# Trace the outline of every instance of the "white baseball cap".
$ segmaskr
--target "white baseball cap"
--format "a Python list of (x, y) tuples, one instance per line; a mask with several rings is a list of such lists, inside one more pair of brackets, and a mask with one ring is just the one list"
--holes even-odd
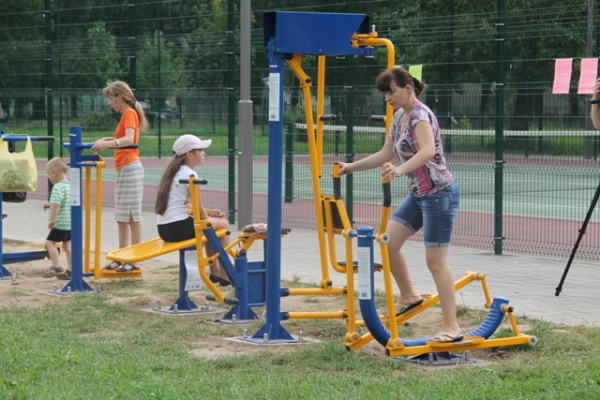
[(180, 136), (174, 143), (173, 146), (173, 152), (179, 156), (184, 154), (195, 149), (203, 149), (207, 148), (211, 145), (212, 141), (211, 139), (206, 140), (202, 140), (196, 136), (189, 134)]

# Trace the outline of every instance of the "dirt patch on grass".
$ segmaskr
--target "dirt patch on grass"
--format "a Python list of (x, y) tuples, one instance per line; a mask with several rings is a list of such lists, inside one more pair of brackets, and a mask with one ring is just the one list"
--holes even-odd
[[(260, 319), (248, 324), (223, 324), (219, 321), (231, 307), (222, 303), (207, 302), (206, 295), (210, 293), (207, 289), (189, 292), (189, 298), (207, 313), (199, 314), (179, 313), (175, 315), (156, 311), (160, 304), (165, 310), (171, 307), (178, 296), (179, 279), (178, 266), (164, 261), (148, 260), (139, 265), (143, 271), (143, 277), (139, 279), (94, 280), (92, 276), (85, 279), (92, 289), (107, 294), (110, 302), (135, 310), (160, 314), (165, 318), (193, 318), (200, 323), (223, 325), (218, 333), (206, 335), (190, 352), (194, 357), (209, 358), (232, 357), (262, 353), (277, 354), (296, 351), (303, 346), (326, 340), (339, 340), (339, 345), (343, 346), (347, 329), (343, 319), (292, 319), (282, 322), (284, 329), (299, 343), (291, 344), (263, 344), (259, 337), (249, 340), (264, 324), (264, 306), (254, 309)], [(62, 281), (55, 278), (44, 278), (44, 273), (50, 266), (49, 260), (34, 260), (25, 262), (5, 265), (13, 276), (9, 279), (0, 280), (0, 303), (7, 307), (16, 306), (39, 309), (50, 303), (55, 304), (67, 301), (67, 296), (55, 294), (69, 281)], [(281, 301), (281, 311), (300, 312), (338, 312), (346, 309), (345, 298), (341, 296), (310, 296), (285, 296)], [(439, 307), (433, 307), (412, 318), (408, 325), (400, 328), (400, 336), (410, 338), (432, 336), (438, 331), (441, 321), (441, 311)], [(460, 325), (465, 332), (481, 324), (487, 315), (487, 310), (461, 310), (459, 314)], [(496, 361), (516, 354), (505, 349), (473, 350), (471, 358), (483, 362)], [(384, 347), (373, 340), (355, 350), (370, 358), (381, 359), (387, 358)], [(4, 240), (3, 247), (5, 253), (40, 251), (40, 245)], [(224, 296), (233, 297), (234, 291), (230, 286), (223, 289)], [(302, 285), (294, 282), (289, 284), (297, 287)], [(366, 328), (360, 328), (360, 332), (367, 333)], [(505, 320), (503, 327), (511, 326)]]

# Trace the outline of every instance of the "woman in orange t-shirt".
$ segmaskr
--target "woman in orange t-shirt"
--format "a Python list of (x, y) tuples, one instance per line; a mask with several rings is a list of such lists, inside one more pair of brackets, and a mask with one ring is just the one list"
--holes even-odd
[[(115, 149), (114, 160), (117, 172), (115, 194), (115, 217), (118, 226), (119, 246), (121, 248), (136, 244), (141, 242), (141, 228), (144, 170), (139, 158), (139, 149), (126, 149), (121, 147), (138, 144), (140, 131), (145, 131), (149, 125), (142, 107), (136, 100), (130, 87), (124, 81), (109, 81), (107, 85), (103, 90), (103, 94), (109, 99), (109, 104), (114, 111), (122, 114), (119, 124), (115, 131), (114, 137), (107, 137), (97, 140), (91, 149), (97, 151), (108, 149)], [(121, 272), (127, 272), (139, 268), (133, 264), (113, 261), (104, 268)]]

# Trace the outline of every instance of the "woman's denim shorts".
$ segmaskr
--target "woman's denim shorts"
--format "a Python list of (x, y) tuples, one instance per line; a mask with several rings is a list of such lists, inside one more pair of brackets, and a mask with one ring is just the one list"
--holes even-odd
[(423, 227), (424, 245), (428, 247), (446, 247), (450, 245), (452, 231), (455, 218), (459, 208), (460, 198), (460, 192), (457, 184), (454, 182), (442, 190), (422, 197), (416, 197), (412, 193), (407, 196), (398, 207), (392, 216), (391, 219), (406, 226), (414, 233)]

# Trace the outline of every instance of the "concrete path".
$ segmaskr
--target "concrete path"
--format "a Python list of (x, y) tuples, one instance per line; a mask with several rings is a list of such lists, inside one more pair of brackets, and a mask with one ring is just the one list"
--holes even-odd
[[(451, 247), (449, 254), (450, 265), (456, 279), (460, 278), (466, 270), (485, 274), (492, 297), (506, 297), (515, 309), (515, 314), (571, 325), (600, 325), (600, 292), (597, 287), (600, 281), (600, 266), (593, 263), (574, 261), (559, 297), (554, 295), (568, 260), (510, 254), (501, 256), (475, 249)], [(293, 229), (290, 234), (282, 238), (281, 278), (288, 280), (296, 278), (304, 282), (318, 282), (321, 278), (317, 235), (315, 231)], [(3, 203), (3, 213), (9, 216), (3, 222), (3, 238), (40, 244), (42, 248), (47, 232), (47, 215), (42, 208), (44, 202), (30, 199), (21, 204)], [(435, 287), (424, 261), (424, 248), (421, 243), (411, 242), (406, 245), (405, 256), (409, 260), (414, 286), (422, 293), (436, 293)], [(112, 209), (105, 209), (102, 216), (102, 252), (118, 248), (118, 239)], [(484, 300), (480, 284), (475, 282), (457, 292), (457, 304), (482, 309)], [(153, 213), (145, 213), (143, 223), (143, 241), (158, 237)], [(252, 248), (249, 256), (250, 260), (260, 260), (263, 254), (260, 243)], [(331, 270), (330, 274), (335, 286), (345, 286), (345, 277)], [(172, 253), (159, 258), (167, 263), (178, 263), (178, 253)], [(338, 256), (342, 261), (345, 253), (340, 240), (336, 246)], [(376, 288), (383, 288), (381, 274), (376, 274)], [(232, 235), (237, 236), (237, 232), (234, 228)], [(13, 269), (13, 265), (7, 265), (9, 270)]]

